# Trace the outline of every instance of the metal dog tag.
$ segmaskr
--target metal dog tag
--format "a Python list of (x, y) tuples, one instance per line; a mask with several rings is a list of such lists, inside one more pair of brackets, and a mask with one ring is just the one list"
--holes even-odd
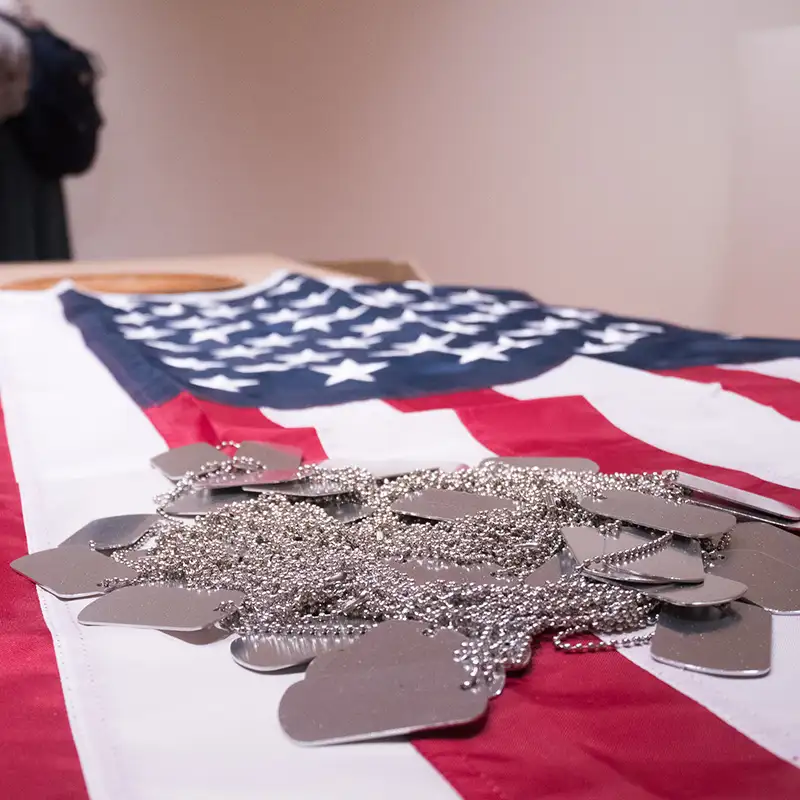
[(656, 661), (680, 668), (714, 675), (737, 677), (755, 677), (768, 674), (771, 667), (772, 622), (770, 614), (757, 607), (739, 601), (721, 607), (697, 608), (679, 608), (666, 606), (661, 610), (651, 646), (651, 655)]
[(652, 586), (644, 586), (638, 589), (641, 593), (670, 605), (693, 607), (711, 606), (727, 603), (738, 599), (744, 595), (748, 587), (742, 583), (724, 578), (711, 574), (707, 574), (703, 583), (695, 584), (676, 584)]
[(607, 490), (602, 498), (595, 499), (584, 497), (580, 499), (580, 505), (589, 512), (654, 530), (670, 532), (691, 538), (707, 538), (726, 533), (736, 524), (736, 518), (731, 514), (686, 503), (677, 504), (661, 498), (630, 490)]
[(800, 614), (800, 571), (761, 552), (744, 550), (725, 550), (713, 566), (713, 574), (746, 584), (748, 588), (743, 598), (748, 601), (776, 614)]
[(235, 638), (230, 647), (232, 658), (241, 666), (257, 672), (272, 672), (306, 664), (321, 654), (348, 647), (360, 637), (336, 636), (299, 636), (284, 635), (278, 636), (258, 635)]
[(254, 499), (240, 490), (220, 491), (195, 490), (186, 493), (165, 507), (165, 513), (175, 516), (186, 516), (193, 517), (205, 515), (223, 508), (231, 503)]
[(328, 469), (340, 469), (350, 467), (360, 468), (368, 472), (377, 480), (384, 480), (396, 478), (416, 471), (438, 469), (444, 472), (453, 472), (465, 466), (460, 462), (454, 461), (420, 460), (416, 461), (394, 460), (378, 461), (355, 459), (330, 459), (320, 462), (318, 466)]
[(462, 584), (497, 585), (507, 585), (511, 583), (510, 579), (496, 577), (493, 573), (499, 569), (498, 565), (491, 564), (464, 566), (425, 559), (405, 561), (389, 561), (390, 566), (412, 578), (418, 584), (436, 581), (444, 581)]
[(464, 668), (453, 660), (440, 659), (428, 662), (399, 663), (395, 666), (366, 670), (356, 675), (339, 675), (303, 680), (289, 687), (279, 703), (278, 716), (282, 728), (291, 739), (301, 744), (322, 745), (372, 740), (461, 725), (478, 720), (487, 712), (489, 693), (461, 689), (466, 675)]
[(517, 467), (536, 468), (543, 470), (547, 469), (597, 473), (599, 472), (599, 465), (591, 459), (567, 457), (528, 457), (516, 456), (514, 457), (492, 457), (481, 460), (480, 464), (499, 463)]
[(298, 477), (296, 469), (282, 470), (274, 470), (273, 469), (247, 473), (242, 472), (213, 474), (193, 484), (193, 488), (202, 489), (208, 489), (213, 491), (252, 486), (267, 486), (275, 484), (294, 482)]
[[(583, 569), (588, 575), (608, 579), (642, 583), (701, 583), (705, 577), (699, 541), (675, 539), (667, 545), (651, 555), (621, 564), (608, 565), (599, 564)], [(562, 528), (562, 535), (576, 559), (581, 562), (604, 555), (632, 549), (654, 540), (655, 536), (650, 533), (629, 528), (622, 528), (617, 535), (605, 535), (596, 529), (588, 526)]]
[(223, 604), (232, 603), (237, 606), (245, 599), (242, 592), (231, 590), (202, 591), (167, 585), (142, 585), (121, 588), (94, 601), (85, 607), (78, 616), (78, 621), (85, 625), (112, 625), (156, 629), (166, 631), (197, 631), (214, 624), (225, 616), (224, 610), (219, 610)]
[(490, 696), (497, 691), (497, 680), (473, 690), (461, 688), (469, 676), (464, 667), (454, 659), (454, 651), (466, 641), (459, 633), (447, 630), (425, 636), (422, 623), (390, 621), (378, 625), (345, 650), (326, 653), (312, 661), (307, 670), (305, 679), (289, 688), (280, 703), (279, 720), (284, 730), (293, 740), (306, 744), (328, 744), (369, 740), (462, 724), (478, 719), (485, 713)]
[(549, 559), (542, 565), (524, 578), (523, 583), (532, 587), (538, 587), (543, 586), (549, 583), (554, 583), (573, 572), (577, 568), (577, 563), (570, 550), (565, 548)]
[(348, 488), (335, 482), (319, 478), (307, 479), (268, 485), (244, 486), (244, 492), (253, 493), (282, 494), (291, 497), (302, 499), (302, 498), (317, 499), (338, 497), (349, 492)]
[(207, 443), (195, 443), (190, 445), (171, 449), (151, 459), (151, 464), (157, 468), (168, 478), (174, 481), (181, 479), (188, 472), (195, 472), (208, 462), (218, 462), (230, 460), (229, 456)]
[(728, 550), (753, 550), (761, 552), (800, 570), (800, 537), (775, 526), (764, 523), (747, 522), (737, 524), (731, 532)]
[(148, 514), (135, 514), (101, 518), (90, 522), (64, 541), (60, 546), (91, 546), (100, 551), (109, 551), (135, 545), (159, 519), (158, 515)]
[(62, 546), (57, 548), (37, 552), (19, 558), (10, 563), (12, 569), (37, 583), (42, 588), (61, 599), (75, 599), (102, 595), (108, 590), (102, 587), (103, 581), (117, 579), (133, 579), (138, 577), (139, 573), (131, 567), (119, 563), (87, 547), (73, 546)]
[(390, 506), (390, 510), (399, 514), (436, 521), (448, 521), (470, 516), (483, 512), (501, 509), (516, 509), (517, 505), (514, 501), (506, 498), (450, 490), (434, 489), (428, 489), (403, 497), (396, 501)]
[(243, 441), (234, 455), (239, 458), (253, 459), (268, 470), (296, 470), (302, 462), (303, 456), (301, 449), (286, 447), (276, 447), (263, 442)]
[(322, 507), (325, 512), (338, 521), (345, 524), (355, 522), (370, 516), (377, 510), (366, 505), (356, 502), (341, 502), (324, 505)]
[[(696, 495), (710, 499), (715, 502), (740, 508), (752, 510), (785, 520), (794, 521), (800, 521), (800, 510), (790, 505), (750, 492), (686, 473), (678, 473), (677, 484), (689, 491), (692, 497)], [(731, 508), (732, 513), (737, 509)]]

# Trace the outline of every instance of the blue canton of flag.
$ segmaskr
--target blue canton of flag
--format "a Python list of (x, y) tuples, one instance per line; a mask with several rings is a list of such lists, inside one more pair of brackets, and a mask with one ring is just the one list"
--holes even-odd
[(415, 280), (399, 284), (333, 284), (298, 275), (284, 275), (272, 283), (225, 295), (162, 297), (97, 297), (70, 290), (60, 295), (67, 318), (81, 330), (88, 345), (143, 408), (163, 403), (183, 392), (229, 405), (293, 409), (377, 398), (398, 398), (492, 387), (534, 377), (576, 355), (648, 370), (671, 369), (709, 364), (734, 364), (800, 355), (800, 342), (744, 338), (697, 331), (657, 322), (624, 318), (593, 311), (544, 304), (519, 291), (432, 286)]

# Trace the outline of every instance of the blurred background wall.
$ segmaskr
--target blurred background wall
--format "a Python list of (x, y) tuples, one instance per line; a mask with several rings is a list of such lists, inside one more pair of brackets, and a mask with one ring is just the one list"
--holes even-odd
[(800, 0), (203, 0), (36, 0), (36, 11), (69, 36), (101, 54), (107, 68), (101, 96), (108, 121), (102, 156), (93, 173), (69, 184), (76, 252), (82, 259), (268, 251), (302, 258), (381, 256), (415, 259), (438, 281), (519, 286), (549, 300), (752, 333), (800, 335), (793, 308), (800, 286), (800, 179), (800, 33)]

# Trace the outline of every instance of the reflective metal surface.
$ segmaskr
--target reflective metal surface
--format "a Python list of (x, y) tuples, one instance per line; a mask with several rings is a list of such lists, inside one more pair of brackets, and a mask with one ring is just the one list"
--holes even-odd
[(232, 641), (230, 649), (233, 659), (241, 666), (259, 672), (272, 672), (306, 664), (321, 654), (350, 646), (359, 637), (347, 637), (331, 636), (325, 637), (303, 636), (281, 636), (253, 635), (244, 637), (238, 637)]
[(518, 506), (514, 501), (506, 498), (475, 494), (467, 492), (436, 489), (427, 489), (418, 493), (401, 498), (391, 505), (390, 510), (399, 514), (437, 521), (453, 520), (477, 514), (484, 511), (499, 509), (514, 509)]
[(262, 442), (244, 441), (236, 451), (236, 457), (253, 459), (263, 465), (268, 470), (296, 470), (302, 462), (302, 451), (295, 448), (285, 447), (276, 447)]
[(738, 550), (742, 549), (759, 551), (800, 570), (800, 537), (794, 534), (769, 524), (756, 522), (744, 522), (736, 525), (731, 532), (729, 550)]
[(421, 460), (387, 460), (383, 461), (358, 459), (347, 459), (340, 458), (324, 460), (318, 466), (330, 469), (337, 469), (349, 467), (356, 467), (366, 470), (377, 480), (392, 479), (419, 470), (439, 469), (445, 472), (452, 472), (463, 467), (462, 462), (431, 459)]
[(596, 473), (600, 471), (597, 463), (589, 459), (574, 457), (546, 457), (524, 456), (510, 456), (508, 457), (492, 457), (481, 460), (481, 464), (497, 462), (519, 467), (530, 467), (542, 469), (553, 469)]
[(673, 533), (692, 538), (705, 538), (727, 533), (736, 523), (736, 519), (732, 514), (702, 507), (689, 503), (673, 503), (658, 497), (629, 490), (609, 490), (600, 498), (594, 499), (586, 497), (580, 499), (580, 505), (589, 512), (654, 530)]
[(394, 569), (409, 576), (417, 583), (424, 583), (434, 581), (444, 581), (465, 584), (473, 583), (486, 585), (505, 584), (511, 583), (510, 579), (496, 577), (493, 573), (499, 569), (496, 564), (490, 564), (466, 566), (423, 559), (424, 560), (394, 561), (389, 562)]
[(742, 583), (711, 574), (707, 574), (703, 583), (695, 584), (676, 584), (642, 587), (637, 590), (650, 597), (675, 606), (698, 607), (718, 605), (730, 602), (738, 599), (744, 595), (748, 587)]
[(10, 565), (13, 570), (27, 577), (52, 594), (61, 599), (75, 599), (103, 595), (107, 590), (102, 587), (102, 581), (116, 579), (130, 579), (138, 577), (139, 573), (130, 567), (119, 563), (87, 547), (75, 546), (61, 546), (54, 549), (36, 552), (16, 559)]
[(230, 460), (228, 456), (207, 443), (196, 443), (171, 449), (151, 459), (151, 464), (157, 468), (167, 477), (172, 480), (177, 481), (190, 471), (197, 471), (204, 463)]
[(765, 675), (771, 670), (772, 622), (770, 614), (755, 606), (740, 602), (734, 602), (727, 606), (696, 609), (679, 608), (666, 606), (662, 609), (651, 645), (651, 654), (655, 660), (673, 666), (714, 675), (736, 677), (755, 677)]
[(541, 566), (525, 577), (523, 581), (526, 585), (535, 587), (542, 586), (548, 583), (555, 583), (563, 577), (573, 572), (577, 568), (577, 563), (571, 552), (568, 548), (565, 548), (549, 559)]
[(69, 546), (76, 545), (87, 546), (91, 545), (97, 550), (110, 551), (116, 549), (133, 546), (141, 539), (150, 527), (159, 519), (158, 515), (148, 514), (132, 514), (101, 518), (90, 522), (64, 541), (60, 546)]
[(187, 516), (191, 517), (200, 516), (222, 508), (230, 503), (240, 501), (254, 499), (238, 489), (232, 489), (225, 491), (194, 490), (183, 495), (165, 507), (165, 513), (175, 516)]

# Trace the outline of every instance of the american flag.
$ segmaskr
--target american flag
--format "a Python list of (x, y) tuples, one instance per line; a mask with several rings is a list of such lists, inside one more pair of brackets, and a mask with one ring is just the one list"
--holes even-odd
[[(0, 450), (0, 555), (8, 561), (25, 552), (54, 546), (94, 517), (147, 511), (164, 482), (147, 461), (167, 446), (249, 439), (300, 447), (308, 459), (438, 459), (474, 463), (489, 455), (587, 456), (605, 471), (680, 469), (792, 503), (800, 504), (800, 342), (747, 338), (547, 304), (518, 291), (432, 286), (418, 282), (377, 286), (282, 273), (261, 286), (220, 294), (161, 297), (90, 295), (65, 286), (52, 293), (0, 295), (0, 387), (5, 425)], [(79, 604), (60, 604), (6, 569), (0, 587), (5, 637), (1, 660), (0, 784), (12, 798), (359, 798), (464, 797), (470, 800), (547, 798), (751, 798), (800, 796), (800, 736), (796, 682), (800, 617), (775, 618), (774, 672), (762, 680), (732, 681), (678, 670), (652, 661), (646, 648), (584, 656), (559, 654), (546, 641), (537, 648), (530, 673), (509, 679), (484, 728), (471, 737), (423, 737), (414, 741), (306, 750), (287, 742), (276, 722), (277, 701), (294, 676), (255, 676), (231, 664), (225, 641), (201, 646), (145, 631), (84, 628), (75, 622)]]

